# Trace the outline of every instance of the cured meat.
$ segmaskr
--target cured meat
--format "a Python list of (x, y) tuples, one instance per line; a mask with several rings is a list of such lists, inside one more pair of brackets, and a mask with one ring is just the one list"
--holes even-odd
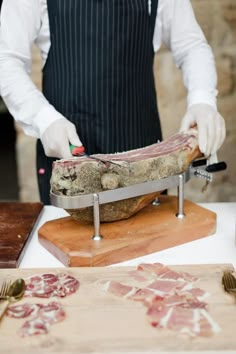
[(109, 282), (105, 283), (104, 290), (119, 297), (128, 298), (137, 292), (138, 288), (127, 285), (125, 285), (115, 281), (107, 281)]
[(219, 326), (213, 320), (209, 314), (205, 309), (199, 308), (188, 307), (179, 305), (172, 306), (168, 306), (163, 302), (158, 301), (148, 308), (147, 315), (148, 319), (152, 326), (162, 329), (169, 329), (188, 334), (192, 336), (200, 335), (204, 336), (208, 336), (214, 333), (218, 333), (220, 330)]
[(43, 334), (47, 334), (48, 333), (49, 327), (50, 325), (45, 322), (42, 318), (35, 317), (25, 322), (21, 328), (20, 333), (20, 334), (22, 337), (35, 335)]
[[(61, 304), (56, 301), (52, 301), (47, 304), (27, 302), (23, 304), (13, 305), (9, 306), (6, 313), (10, 317), (18, 319), (30, 318), (22, 325), (20, 332), (21, 336), (28, 336), (48, 333), (50, 326), (55, 323), (62, 321), (65, 317), (65, 312)], [(58, 297), (62, 298), (72, 294), (78, 290), (80, 283), (76, 278), (66, 272), (58, 274), (50, 273), (45, 273), (41, 275), (34, 275), (26, 279), (26, 288), (24, 297), (36, 297), (41, 298)]]
[[(108, 281), (105, 285), (105, 290), (113, 295), (127, 299), (141, 301), (147, 309), (147, 318), (151, 325), (159, 329), (168, 329), (194, 336), (198, 335), (203, 336), (207, 336), (218, 332), (220, 329), (218, 325), (211, 317), (207, 310), (208, 304), (203, 301), (209, 294), (205, 290), (195, 287), (193, 283), (199, 279), (186, 272), (177, 272), (166, 266), (159, 263), (154, 264), (140, 264), (135, 271), (129, 272), (130, 280), (135, 280), (135, 285), (128, 285), (112, 281)], [(143, 283), (142, 287), (137, 286), (138, 283)]]
[(140, 287), (126, 285), (119, 282), (113, 281), (109, 281), (105, 283), (104, 288), (105, 291), (116, 296), (127, 299), (131, 299), (137, 301), (144, 301), (148, 298), (150, 297), (152, 298), (155, 294), (155, 293), (152, 289), (144, 288), (138, 288)]
[(191, 282), (196, 282), (198, 279), (190, 274), (186, 272), (177, 272), (166, 266), (160, 263), (154, 263), (152, 264), (140, 264), (137, 268), (138, 271), (141, 272), (148, 274), (149, 273), (159, 277), (158, 278), (174, 280), (181, 280)]
[(10, 306), (7, 311), (7, 315), (11, 317), (17, 318), (21, 318), (30, 317), (26, 322), (24, 322), (20, 330), (20, 335), (24, 337), (27, 336), (31, 336), (37, 334), (44, 334), (48, 333), (50, 326), (56, 323), (64, 320), (65, 316), (65, 312), (63, 309), (61, 304), (55, 301), (53, 301), (46, 305), (40, 304), (32, 304), (26, 303), (22, 305)]
[(49, 274), (45, 274), (32, 276), (26, 279), (26, 287), (25, 296), (38, 297), (43, 297), (48, 298), (53, 296), (62, 297), (73, 294), (79, 287), (79, 281), (71, 275), (67, 273), (55, 274), (51, 273)]
[(41, 306), (42, 305), (38, 304), (24, 303), (25, 304), (17, 305), (13, 305), (9, 306), (8, 311), (7, 309), (7, 314), (9, 317), (18, 318), (22, 319), (23, 318), (30, 316), (30, 315), (33, 316), (37, 314)]
[[(109, 161), (105, 163), (86, 157), (81, 157), (55, 161), (53, 165), (51, 180), (51, 189), (54, 194), (64, 196), (74, 196), (101, 192), (129, 186), (144, 182), (156, 180), (182, 173), (187, 169), (192, 160), (200, 155), (196, 130), (192, 130), (187, 133), (177, 134), (162, 142), (131, 151), (113, 154), (98, 154), (92, 156)], [(152, 193), (150, 194), (100, 205), (100, 219), (104, 222), (118, 220), (127, 218), (136, 213), (151, 202), (160, 193)], [(67, 210), (75, 220), (93, 221), (93, 207), (75, 209)], [(116, 165), (108, 162), (116, 162)]]
[(23, 336), (29, 336), (39, 334), (47, 334), (51, 325), (64, 320), (65, 316), (65, 312), (62, 307), (61, 303), (54, 301), (47, 304), (37, 304), (25, 303), (21, 305), (11, 305), (7, 311), (7, 316), (20, 319), (22, 318), (31, 317), (25, 322), (24, 322), (20, 330), (20, 334)]
[(184, 288), (187, 287), (188, 283), (184, 282), (176, 281), (175, 279), (171, 280), (171, 279), (168, 280), (158, 279), (148, 285), (148, 289), (153, 289), (157, 295), (164, 296), (166, 295), (175, 293), (177, 290), (179, 291)]

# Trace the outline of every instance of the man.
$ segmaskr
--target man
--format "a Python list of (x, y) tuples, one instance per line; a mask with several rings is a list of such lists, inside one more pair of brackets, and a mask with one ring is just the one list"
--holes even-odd
[[(189, 0), (22, 0), (3, 0), (1, 15), (0, 42), (0, 92), (9, 110), (16, 120), (23, 128), (25, 133), (39, 138), (37, 145), (37, 157), (38, 179), (41, 199), (44, 203), (49, 204), (49, 182), (53, 158), (70, 158), (69, 143), (79, 146), (83, 143), (87, 153), (110, 153), (132, 149), (148, 145), (162, 139), (160, 123), (157, 109), (153, 70), (154, 53), (160, 48), (162, 42), (171, 50), (176, 64), (182, 70), (184, 82), (188, 92), (187, 101), (188, 109), (179, 129), (186, 130), (197, 123), (199, 134), (199, 145), (202, 152), (207, 156), (215, 153), (221, 145), (225, 137), (224, 120), (216, 110), (216, 75), (213, 55), (196, 20)], [(34, 43), (41, 49), (43, 64), (43, 95), (34, 85), (29, 76), (31, 64), (31, 48)]]

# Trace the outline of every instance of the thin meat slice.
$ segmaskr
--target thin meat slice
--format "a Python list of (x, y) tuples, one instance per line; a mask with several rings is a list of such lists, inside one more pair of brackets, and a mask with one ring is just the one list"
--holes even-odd
[(45, 322), (42, 318), (35, 317), (29, 320), (24, 323), (20, 330), (20, 334), (22, 337), (36, 335), (43, 334), (47, 334), (50, 325)]
[(48, 333), (50, 326), (56, 323), (64, 320), (65, 316), (65, 312), (62, 306), (59, 302), (54, 301), (47, 304), (34, 304), (26, 303), (22, 305), (10, 306), (7, 311), (7, 316), (22, 319), (28, 317), (30, 318), (22, 325), (20, 332), (21, 336), (28, 336), (40, 334), (44, 334)]
[(149, 273), (153, 273), (155, 275), (161, 270), (164, 268), (164, 265), (160, 263), (142, 263), (137, 266), (137, 270), (140, 271)]
[[(220, 328), (217, 323), (213, 320), (207, 310), (208, 304), (203, 300), (210, 294), (202, 289), (194, 286), (194, 282), (199, 279), (186, 272), (178, 272), (160, 263), (153, 264), (140, 264), (135, 271), (129, 271), (130, 279), (135, 281), (136, 286), (124, 284), (113, 281), (106, 282), (105, 290), (110, 293), (117, 296), (128, 299), (142, 302), (147, 309), (147, 316), (148, 320), (152, 326), (161, 329), (167, 329), (193, 336), (208, 336), (219, 332)], [(137, 286), (139, 282), (144, 286), (141, 287)]]
[(64, 320), (65, 316), (65, 312), (61, 304), (55, 301), (53, 301), (48, 304), (41, 307), (39, 313), (39, 317), (41, 317), (45, 323), (52, 325), (53, 324), (61, 321)]
[[(143, 302), (152, 301), (153, 297), (157, 296), (155, 294), (155, 293), (152, 289), (144, 288), (139, 288), (134, 294), (130, 295), (129, 296), (128, 298), (132, 300), (139, 301)], [(161, 299), (163, 298), (161, 297), (160, 297)]]
[(78, 288), (80, 284), (78, 280), (70, 274), (66, 273), (57, 274), (49, 273), (40, 275), (34, 276), (29, 277), (26, 281), (26, 287), (25, 296), (36, 297), (48, 298), (53, 296), (62, 297), (75, 293)]
[(104, 284), (104, 290), (107, 292), (119, 297), (126, 298), (128, 298), (136, 293), (138, 289), (137, 287), (127, 285), (114, 281), (109, 281)]
[(66, 297), (64, 296), (70, 295), (76, 292), (79, 287), (79, 282), (76, 278), (71, 275), (67, 273), (62, 273), (64, 274), (60, 274), (59, 277), (58, 281), (59, 283), (57, 289), (54, 293), (58, 296), (61, 297)]
[(193, 308), (191, 309), (200, 308), (205, 308), (207, 307), (207, 303), (200, 301), (196, 298), (195, 297), (190, 295), (186, 296), (185, 294), (175, 294), (173, 295), (168, 295), (164, 297), (156, 296), (153, 297), (150, 302), (145, 301), (145, 305), (148, 307), (156, 306), (158, 307), (160, 303), (165, 304), (165, 306), (170, 307), (176, 306), (186, 308)]
[(171, 269), (171, 268), (160, 263), (154, 263), (152, 264), (140, 264), (136, 269), (140, 272), (150, 273), (153, 275), (158, 276), (158, 278), (173, 280), (181, 280), (190, 282), (194, 282), (198, 280), (199, 279), (186, 272), (178, 272)]
[(220, 331), (218, 324), (213, 320), (209, 314), (205, 309), (195, 308), (190, 307), (188, 308), (180, 306), (168, 306), (163, 300), (162, 302), (158, 302), (152, 306), (149, 307), (147, 313), (147, 317), (152, 326), (162, 329), (168, 329), (193, 336), (199, 335), (203, 336), (207, 336), (211, 335)]
[(142, 272), (137, 270), (131, 270), (133, 271), (129, 271), (128, 274), (130, 277), (139, 282), (145, 282), (151, 278), (153, 277), (148, 277), (147, 273)]
[(9, 306), (7, 310), (6, 315), (13, 318), (24, 318), (30, 316), (35, 316), (39, 311), (42, 306), (43, 305), (37, 304), (23, 303), (25, 304), (17, 305), (13, 305)]
[(140, 287), (126, 285), (115, 281), (109, 281), (105, 283), (104, 290), (109, 293), (119, 297), (136, 301), (144, 301), (148, 298), (150, 297), (151, 298), (155, 296), (155, 292), (151, 289), (145, 288), (138, 288)]
[(210, 293), (200, 288), (196, 287), (191, 287), (193, 288), (186, 289), (185, 292), (186, 294), (190, 294), (192, 295), (200, 301), (202, 301), (203, 300), (209, 296), (210, 296)]
[(150, 289), (154, 290), (155, 294), (157, 294), (163, 296), (173, 294), (177, 291), (175, 290), (180, 290), (186, 288), (189, 284), (185, 282), (173, 280), (158, 279), (156, 280), (147, 286), (148, 289)]

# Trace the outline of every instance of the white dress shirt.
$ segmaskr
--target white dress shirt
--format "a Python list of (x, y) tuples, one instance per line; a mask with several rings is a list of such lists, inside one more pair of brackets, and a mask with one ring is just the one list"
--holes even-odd
[[(47, 8), (47, 0), (3, 0), (1, 15), (0, 38), (0, 95), (4, 100), (11, 114), (27, 134), (36, 137), (41, 137), (47, 127), (62, 116), (46, 99), (30, 78), (32, 58), (32, 47), (34, 43), (40, 48), (43, 66), (45, 64), (50, 47), (50, 41), (49, 22)], [(162, 43), (171, 50), (176, 66), (182, 70), (183, 80), (188, 93), (187, 98), (188, 106), (198, 103), (207, 103), (216, 108), (216, 74), (213, 54), (211, 49), (206, 41), (205, 37), (196, 20), (189, 0), (159, 0), (153, 42), (155, 52), (159, 50)], [(147, 5), (150, 9), (150, 0), (147, 0)]]

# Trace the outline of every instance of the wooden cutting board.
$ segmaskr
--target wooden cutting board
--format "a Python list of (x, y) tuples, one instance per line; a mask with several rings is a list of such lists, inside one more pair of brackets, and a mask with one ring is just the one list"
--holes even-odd
[[(168, 330), (158, 330), (150, 326), (145, 316), (145, 307), (140, 303), (125, 299), (121, 299), (105, 293), (102, 289), (100, 282), (104, 280), (115, 280), (125, 283), (131, 284), (129, 272), (135, 267), (117, 267), (71, 268), (65, 270), (80, 279), (80, 287), (77, 293), (60, 300), (66, 312), (66, 317), (64, 321), (51, 326), (48, 334), (22, 338), (17, 333), (24, 320), (5, 317), (1, 323), (0, 333), (1, 353), (31, 354), (70, 353), (110, 353), (162, 353), (171, 352), (192, 353), (196, 352), (201, 353), (236, 353), (235, 321), (236, 315), (236, 304), (232, 297), (223, 291), (221, 283), (222, 272), (226, 269), (232, 269), (232, 265), (220, 264), (218, 265), (202, 265), (170, 266), (174, 269), (187, 271), (201, 279), (196, 285), (211, 293), (207, 301), (209, 305), (209, 313), (222, 329), (219, 333), (210, 337), (191, 338)], [(0, 271), (0, 281), (7, 277), (24, 277), (34, 274), (40, 274), (52, 271), (61, 273), (62, 269), (6, 269)], [(48, 299), (31, 299), (26, 300), (36, 302), (49, 302)]]
[(101, 224), (101, 233), (104, 238), (100, 241), (91, 240), (94, 233), (94, 225), (84, 224), (76, 221), (70, 217), (61, 218), (47, 222), (38, 231), (39, 242), (66, 266), (76, 267), (77, 266), (104, 266), (117, 263), (149, 254), (214, 234), (216, 229), (216, 214), (208, 209), (199, 206), (185, 199), (184, 208), (186, 216), (182, 219), (176, 218), (177, 208), (177, 198), (174, 196), (160, 196), (160, 205), (156, 206), (152, 205), (146, 207), (135, 215), (125, 220)]
[(42, 209), (43, 205), (40, 203), (34, 203), (2, 202), (0, 205), (0, 268), (13, 268), (18, 267), (21, 260), (23, 256), (31, 236), (33, 228)]

